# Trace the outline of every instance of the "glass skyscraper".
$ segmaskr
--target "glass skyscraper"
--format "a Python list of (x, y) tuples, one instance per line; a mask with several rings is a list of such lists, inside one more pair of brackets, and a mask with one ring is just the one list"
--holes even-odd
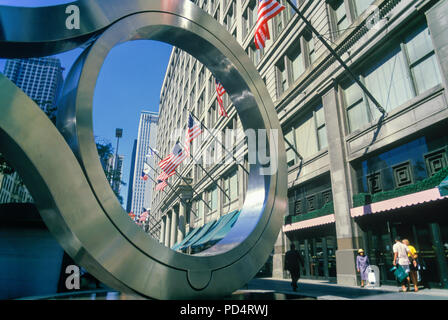
[(142, 111), (140, 118), (136, 152), (134, 162), (134, 168), (132, 188), (133, 188), (132, 197), (131, 211), (137, 215), (140, 215), (145, 209), (149, 209), (151, 206), (152, 188), (153, 183), (151, 179), (145, 181), (141, 178), (145, 161), (154, 168), (157, 163), (157, 159), (148, 158), (146, 157), (149, 152), (149, 147), (155, 148), (158, 122), (158, 113), (146, 111)]
[[(53, 118), (56, 112), (56, 101), (62, 87), (63, 82), (62, 67), (59, 59), (50, 57), (46, 58), (12, 59), (6, 60), (4, 75), (10, 79), (17, 86), (34, 101), (40, 106), (40, 108)], [(33, 200), (25, 186), (20, 182), (20, 178), (16, 171), (12, 174), (0, 177), (0, 203), (19, 202), (32, 202)]]

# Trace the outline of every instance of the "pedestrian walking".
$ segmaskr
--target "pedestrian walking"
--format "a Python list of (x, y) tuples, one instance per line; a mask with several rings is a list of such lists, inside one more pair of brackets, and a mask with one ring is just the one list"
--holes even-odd
[(297, 291), (297, 283), (300, 277), (300, 267), (304, 266), (303, 260), (299, 252), (295, 249), (295, 245), (291, 243), (290, 250), (286, 252), (285, 257), (285, 267), (284, 269), (289, 271), (291, 276), (291, 280), (292, 280), (291, 284), (293, 291)]
[(395, 239), (395, 243), (393, 246), (393, 250), (394, 256), (393, 261), (393, 265), (398, 268), (403, 268), (403, 269), (406, 273), (408, 276), (404, 279), (406, 280), (401, 281), (402, 291), (406, 292), (408, 286), (405, 285), (405, 281), (409, 285), (410, 280), (409, 276), (410, 270), (410, 266), (409, 268), (410, 262), (408, 256), (408, 252), (409, 254), (410, 250), (406, 245), (402, 243), (400, 237), (396, 237)]
[(358, 251), (358, 255), (356, 259), (356, 265), (358, 273), (360, 273), (361, 279), (361, 288), (364, 287), (364, 281), (368, 281), (368, 273), (370, 265), (368, 256), (365, 253), (363, 249), (359, 249)]
[(414, 291), (417, 292), (418, 290), (418, 279), (417, 275), (418, 269), (418, 259), (417, 261), (418, 255), (416, 249), (411, 245), (410, 244), (408, 239), (403, 239), (402, 242), (404, 244), (408, 247), (409, 251), (408, 253), (408, 257), (410, 261), (410, 277), (414, 286)]

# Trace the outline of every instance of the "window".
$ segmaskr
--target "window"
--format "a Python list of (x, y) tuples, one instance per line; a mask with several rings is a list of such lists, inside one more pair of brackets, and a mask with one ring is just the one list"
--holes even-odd
[[(286, 145), (286, 151), (287, 163), (288, 167), (295, 165), (296, 161), (296, 155), (293, 149), (287, 144)], [(285, 134), (285, 139), (290, 143), (293, 145), (295, 144), (294, 141), (294, 132), (291, 128), (291, 130)]]
[[(285, 1), (281, 1), (283, 5), (287, 8), (287, 15), (289, 21), (296, 13), (292, 7)], [(292, 0), (291, 2), (293, 3), (295, 7), (299, 7), (299, 5), (298, 0)], [(289, 7), (289, 11), (288, 9)]]
[(208, 190), (207, 195), (207, 203), (208, 205), (211, 209), (212, 210), (208, 212), (210, 213), (216, 210), (217, 210), (218, 204), (218, 193), (217, 188), (215, 185), (212, 189)]
[(243, 13), (243, 39), (249, 34), (251, 30), (254, 26), (257, 20), (257, 10), (256, 5), (257, 1), (255, 0), (251, 0), (246, 8)]
[[(233, 25), (235, 21), (234, 15), (235, 16), (234, 12), (235, 8), (235, 1), (233, 1), (230, 6), (226, 16), (224, 20), (224, 25), (226, 26), (227, 30), (230, 30)], [(225, 9), (225, 6), (224, 7)]]
[[(316, 108), (299, 119), (293, 126), (293, 128), (285, 131), (285, 137), (296, 149), (303, 158), (309, 157), (328, 147), (327, 135), (325, 122), (324, 109), (320, 103)], [(289, 167), (295, 165), (298, 159), (294, 150), (286, 144), (286, 149), (287, 163)]]
[[(416, 96), (441, 83), (441, 79), (427, 25), (423, 25), (414, 32), (402, 42), (396, 45), (384, 56), (362, 72), (360, 79), (385, 110), (389, 112)], [(347, 111), (349, 131), (352, 132), (380, 117), (381, 113), (367, 97), (357, 84), (352, 83), (342, 87), (344, 101)]]
[(202, 85), (205, 79), (205, 67), (202, 66), (199, 73), (198, 80), (198, 86), (201, 87), (202, 87)]
[(357, 1), (352, 1), (355, 3), (356, 7), (356, 11), (358, 16), (360, 16), (363, 12), (369, 8), (374, 1), (375, 0), (355, 0)]
[(278, 90), (278, 96), (279, 96), (288, 89), (288, 82), (287, 71), (285, 67), (285, 64), (283, 59), (282, 59), (277, 63), (276, 67), (277, 71), (277, 77), (278, 81), (277, 85), (278, 87), (277, 92)]
[(196, 218), (202, 219), (204, 216), (204, 203), (202, 201), (198, 201), (197, 204), (197, 211), (196, 211), (198, 215), (198, 217)]
[(327, 147), (328, 146), (327, 133), (325, 122), (325, 119), (324, 110), (321, 104), (320, 106), (316, 108), (315, 113), (316, 126), (318, 142), (318, 149), (321, 150)]
[(305, 44), (306, 42), (307, 53), (309, 61), (309, 64), (313, 64), (316, 60), (317, 56), (316, 55), (315, 40), (311, 32), (306, 32), (304, 36)]
[[(365, 75), (365, 84), (372, 94), (386, 111), (389, 111), (397, 107), (412, 98), (413, 94), (411, 88), (411, 84), (408, 80), (408, 75), (404, 61), (404, 57), (399, 47), (397, 48), (371, 68)], [(380, 113), (369, 100), (369, 104), (372, 105), (371, 111), (374, 115), (375, 119), (379, 118)]]
[(315, 42), (310, 32), (306, 31), (303, 34), (296, 38), (286, 52), (286, 54), (277, 62), (276, 67), (277, 72), (276, 76), (278, 83), (277, 92), (278, 98), (284, 92), (286, 91), (289, 86), (300, 78), (305, 72), (308, 67), (310, 67), (317, 57), (315, 47)]
[(238, 170), (234, 169), (223, 179), (223, 189), (225, 192), (230, 198), (230, 201), (227, 196), (223, 195), (224, 203), (232, 202), (238, 199), (238, 180), (237, 171)]
[(416, 93), (420, 94), (429, 89), (442, 82), (435, 55), (432, 42), (430, 36), (429, 30), (426, 25), (416, 31), (405, 39), (405, 45), (410, 69), (415, 85)]
[(295, 132), (296, 148), (300, 155), (305, 158), (317, 153), (318, 149), (317, 138), (314, 119), (312, 113), (308, 113), (305, 117), (302, 118), (295, 128)]
[(344, 97), (347, 108), (348, 123), (349, 127), (349, 131), (352, 132), (358, 129), (363, 125), (370, 122), (366, 108), (363, 92), (360, 89), (357, 84), (353, 84), (348, 87), (343, 89)]
[(347, 15), (344, 0), (336, 0), (331, 2), (330, 5), (334, 21), (335, 32), (334, 33), (334, 38), (336, 38), (342, 34), (348, 27), (350, 24)]
[(291, 65), (291, 72), (292, 80), (295, 81), (302, 75), (305, 70), (305, 66), (303, 58), (302, 49), (301, 51), (300, 41), (297, 41), (295, 45), (291, 48), (287, 55), (289, 62)]
[(195, 86), (193, 86), (192, 91), (190, 93), (190, 103), (189, 101), (190, 107), (189, 105), (190, 109), (191, 110), (192, 110), (195, 102)]
[(250, 59), (251, 59), (255, 66), (260, 62), (264, 54), (264, 48), (256, 49), (255, 44), (252, 43), (248, 48), (247, 50), (247, 54), (248, 54)]
[(276, 16), (273, 20), (274, 32), (274, 38), (278, 38), (282, 31), (283, 31), (284, 27), (283, 15), (282, 13), (284, 12), (282, 12)]
[(197, 114), (199, 118), (202, 114), (204, 110), (204, 94), (202, 93), (199, 98), (198, 103), (198, 110)]

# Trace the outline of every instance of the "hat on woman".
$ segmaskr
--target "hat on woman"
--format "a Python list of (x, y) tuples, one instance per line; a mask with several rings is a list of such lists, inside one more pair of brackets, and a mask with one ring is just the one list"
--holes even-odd
[(359, 253), (364, 253), (364, 250), (363, 249), (359, 249), (358, 252)]

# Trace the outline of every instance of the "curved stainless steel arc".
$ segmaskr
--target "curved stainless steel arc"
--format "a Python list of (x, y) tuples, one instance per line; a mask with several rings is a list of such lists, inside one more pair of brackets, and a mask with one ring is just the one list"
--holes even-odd
[[(73, 34), (57, 31), (40, 39), (40, 33), (27, 37), (14, 37), (15, 32), (5, 31), (7, 41), (0, 41), (0, 45), (13, 51), (18, 56), (26, 55), (16, 44), (27, 50), (35, 47), (36, 43), (59, 42), (41, 51), (56, 53), (66, 49), (73, 41), (94, 33), (97, 38), (80, 56), (70, 71), (65, 83), (58, 116), (58, 128), (67, 143), (62, 143), (59, 133), (38, 128), (22, 128), (23, 131), (39, 130), (55, 136), (52, 142), (56, 149), (52, 152), (45, 144), (41, 153), (63, 154), (65, 158), (75, 157), (67, 151), (69, 145), (78, 161), (58, 164), (59, 156), (48, 163), (55, 166), (59, 165), (71, 174), (83, 172), (82, 184), (76, 183), (65, 191), (59, 189), (61, 184), (60, 169), (54, 172), (41, 169), (48, 165), (31, 150), (46, 140), (22, 143), (11, 130), (6, 131), (7, 148), (23, 150), (21, 154), (5, 153), (12, 163), (20, 162), (22, 157), (29, 157), (33, 168), (17, 168), (21, 174), (41, 177), (37, 185), (43, 184), (45, 192), (30, 188), (45, 222), (67, 252), (79, 263), (105, 283), (123, 290), (132, 291), (148, 297), (163, 299), (203, 298), (223, 296), (239, 288), (255, 275), (269, 256), (281, 226), (282, 216), (287, 207), (286, 194), (286, 161), (281, 129), (272, 101), (257, 71), (235, 39), (215, 20), (189, 1), (170, 0), (158, 1), (126, 1), (126, 9), (122, 1), (109, 0), (107, 8), (102, 0), (89, 7), (92, 1), (80, 1), (76, 3), (96, 14), (81, 15), (81, 25), (96, 26)], [(109, 186), (99, 162), (93, 135), (92, 106), (94, 89), (102, 64), (113, 47), (124, 41), (148, 39), (166, 42), (190, 53), (208, 68), (221, 82), (230, 96), (245, 129), (278, 130), (278, 140), (268, 138), (266, 148), (270, 148), (272, 157), (278, 165), (278, 170), (271, 175), (260, 175), (262, 166), (259, 162), (251, 164), (247, 194), (239, 219), (227, 236), (212, 248), (198, 255), (187, 255), (170, 250), (151, 238), (128, 219)], [(5, 116), (0, 123), (1, 132), (8, 121), (17, 122), (18, 128), (24, 126), (21, 120), (3, 112), (4, 107), (10, 111), (13, 99), (4, 104), (2, 99), (0, 110)], [(52, 15), (51, 10), (61, 10), (59, 6), (37, 9), (46, 16)], [(13, 86), (3, 78), (4, 88)], [(34, 103), (27, 101), (28, 109)], [(51, 201), (56, 191), (58, 197)]]

